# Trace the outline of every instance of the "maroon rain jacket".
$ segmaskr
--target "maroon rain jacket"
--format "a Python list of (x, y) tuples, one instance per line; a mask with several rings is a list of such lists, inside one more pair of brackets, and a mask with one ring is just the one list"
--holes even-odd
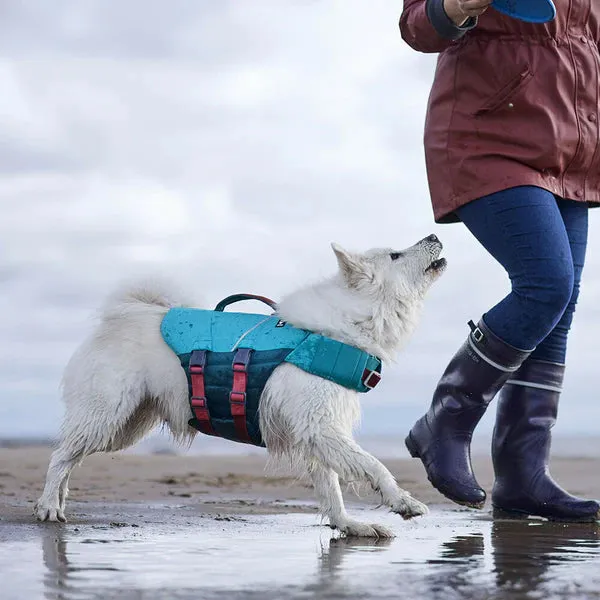
[(600, 74), (600, 0), (555, 0), (557, 19), (545, 24), (528, 24), (506, 16), (490, 8), (476, 20), (471, 18), (464, 27), (456, 27), (445, 14), (441, 0), (405, 0), (400, 22), (402, 38), (417, 51), (440, 54), (429, 99), (424, 138), (428, 179), (435, 220), (440, 223), (456, 221), (455, 209), (482, 196), (519, 185), (536, 185), (564, 198), (600, 205), (600, 138), (599, 134)]

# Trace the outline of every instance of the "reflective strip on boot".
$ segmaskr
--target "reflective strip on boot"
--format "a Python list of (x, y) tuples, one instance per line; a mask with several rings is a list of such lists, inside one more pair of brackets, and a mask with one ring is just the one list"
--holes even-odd
[(516, 371), (519, 369), (520, 365), (510, 368), (504, 366), (492, 360), (477, 348), (471, 336), (469, 336), (468, 340), (470, 348), (482, 359), (490, 365), (496, 369), (501, 371), (511, 373)]
[(521, 380), (514, 379), (510, 379), (506, 381), (505, 385), (508, 384), (538, 389), (561, 393), (562, 391), (562, 387), (554, 386), (542, 384)]

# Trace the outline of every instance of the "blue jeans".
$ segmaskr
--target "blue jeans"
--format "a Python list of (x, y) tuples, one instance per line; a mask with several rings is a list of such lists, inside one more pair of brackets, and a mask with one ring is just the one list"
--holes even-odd
[(458, 209), (457, 213), (464, 224), (485, 248), (506, 269), (512, 285), (512, 291), (484, 315), (484, 321), (495, 334), (507, 343), (522, 350), (536, 349), (531, 356), (539, 360), (564, 364), (566, 356), (567, 340), (579, 293), (581, 275), (585, 261), (588, 227), (588, 209), (586, 204), (562, 199), (543, 189), (531, 186), (520, 186), (485, 196)]

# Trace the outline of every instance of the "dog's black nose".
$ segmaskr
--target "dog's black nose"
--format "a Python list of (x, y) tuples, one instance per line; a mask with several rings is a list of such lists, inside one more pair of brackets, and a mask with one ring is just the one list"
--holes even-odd
[(438, 237), (434, 234), (432, 234), (425, 238), (426, 240), (426, 241), (434, 243), (439, 241)]

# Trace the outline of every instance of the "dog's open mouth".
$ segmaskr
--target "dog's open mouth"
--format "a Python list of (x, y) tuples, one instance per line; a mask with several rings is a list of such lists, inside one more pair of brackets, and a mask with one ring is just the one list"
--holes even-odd
[(438, 271), (442, 269), (446, 266), (447, 262), (445, 258), (440, 258), (431, 262), (429, 266), (425, 269), (426, 274), (427, 272)]

